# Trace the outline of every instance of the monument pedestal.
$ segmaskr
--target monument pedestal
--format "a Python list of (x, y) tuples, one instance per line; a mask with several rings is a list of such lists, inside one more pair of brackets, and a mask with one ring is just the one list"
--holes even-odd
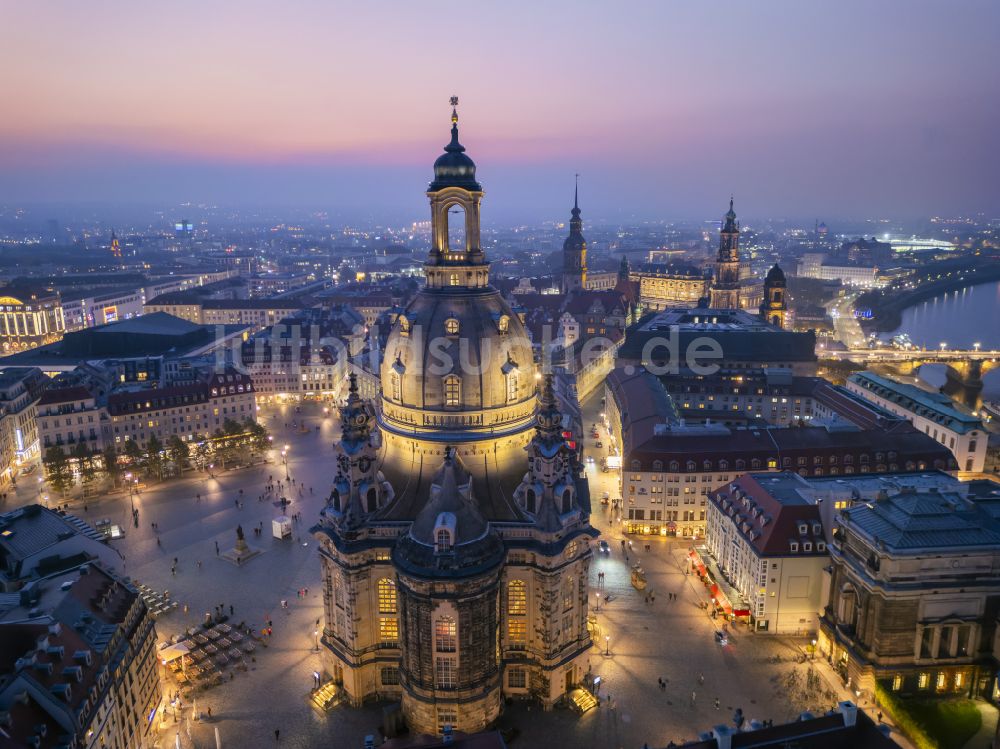
[(262, 553), (259, 549), (255, 549), (249, 546), (243, 537), (238, 535), (235, 546), (231, 549), (220, 554), (220, 557), (239, 566), (243, 565), (251, 559)]

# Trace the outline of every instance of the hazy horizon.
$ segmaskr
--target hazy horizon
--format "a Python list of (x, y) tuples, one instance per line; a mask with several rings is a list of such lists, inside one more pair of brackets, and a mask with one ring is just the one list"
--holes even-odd
[(940, 215), (1000, 214), (995, 134), (1000, 128), (1000, 68), (995, 64), (994, 35), (1000, 24), (1000, 5), (983, 0), (953, 4), (920, 0), (804, 4), (783, 0), (750, 6), (733, 2), (694, 6), (647, 2), (621, 9), (602, 2), (462, 7), (439, 2), (385, 7), (304, 0), (289, 7), (250, 2), (172, 3), (164, 16), (151, 16), (148, 8), (117, 0), (100, 6), (23, 4), (9, 7), (0, 56), (10, 75), (8, 117), (0, 122), (0, 203), (170, 207), (182, 202), (275, 209), (311, 206), (347, 215), (426, 220), (424, 197), (433, 162), (448, 139), (449, 95), (460, 96), (461, 136), (486, 191), (484, 225), (536, 224), (565, 218), (571, 204), (574, 172), (581, 173), (581, 204), (587, 221), (709, 220), (723, 215), (732, 192), (741, 216), (836, 219), (887, 217), (903, 220)]

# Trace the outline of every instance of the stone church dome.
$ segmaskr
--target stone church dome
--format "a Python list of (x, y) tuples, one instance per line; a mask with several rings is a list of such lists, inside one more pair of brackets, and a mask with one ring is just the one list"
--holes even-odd
[[(442, 415), (441, 426), (500, 429), (513, 418), (530, 417), (533, 408), (535, 384), (531, 345), (521, 322), (496, 290), (488, 288), (457, 291), (425, 289), (417, 295), (390, 333), (385, 349), (381, 375), (387, 410), (386, 418), (407, 426), (412, 423), (391, 407), (397, 405)], [(467, 423), (445, 416), (474, 413), (477, 418)]]

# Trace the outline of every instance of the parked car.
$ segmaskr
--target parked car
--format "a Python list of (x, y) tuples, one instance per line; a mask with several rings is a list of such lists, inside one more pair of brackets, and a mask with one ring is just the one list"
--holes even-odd
[(34, 463), (22, 467), (21, 474), (26, 476), (31, 474), (37, 469), (38, 465)]

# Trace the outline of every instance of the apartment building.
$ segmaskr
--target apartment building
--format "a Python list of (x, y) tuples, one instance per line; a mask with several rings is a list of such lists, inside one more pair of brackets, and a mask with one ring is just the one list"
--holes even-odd
[(866, 371), (853, 374), (848, 379), (846, 386), (848, 390), (890, 412), (908, 420), (918, 429), (949, 449), (955, 458), (959, 470), (970, 472), (982, 472), (985, 466), (989, 436), (980, 418), (959, 406), (946, 395), (927, 391), (917, 385), (899, 381)]
[(0, 486), (16, 479), (16, 472), (21, 466), (37, 456), (39, 451), (39, 442), (36, 413), (36, 405), (46, 386), (47, 378), (39, 369), (32, 367), (7, 367), (0, 370)]
[(5, 745), (24, 747), (74, 747), (80, 749), (103, 749), (148, 746), (158, 739), (156, 713), (162, 708), (154, 623), (137, 590), (111, 566), (104, 565), (104, 547), (85, 526), (35, 504), (0, 516), (0, 576), (9, 595), (0, 597), (0, 727)]
[(641, 369), (631, 373), (620, 367), (608, 375), (605, 393), (605, 412), (613, 438), (621, 450), (621, 491), (624, 528), (627, 533), (673, 535), (689, 538), (704, 538), (706, 530), (707, 500), (711, 492), (747, 472), (791, 470), (805, 476), (826, 476), (949, 469), (957, 465), (947, 450), (905, 422), (819, 379), (812, 395), (814, 408), (822, 407), (833, 416), (806, 426), (772, 426), (768, 424), (736, 427), (683, 420), (661, 379)]
[(820, 612), (828, 592), (825, 568), (829, 563), (826, 538), (819, 507), (812, 496), (809, 481), (796, 473), (783, 472), (778, 474), (758, 473), (746, 474), (709, 494), (705, 544), (723, 579), (736, 591), (736, 601), (727, 601), (724, 610), (736, 617), (745, 617), (755, 631), (779, 634), (811, 634), (818, 630)]

